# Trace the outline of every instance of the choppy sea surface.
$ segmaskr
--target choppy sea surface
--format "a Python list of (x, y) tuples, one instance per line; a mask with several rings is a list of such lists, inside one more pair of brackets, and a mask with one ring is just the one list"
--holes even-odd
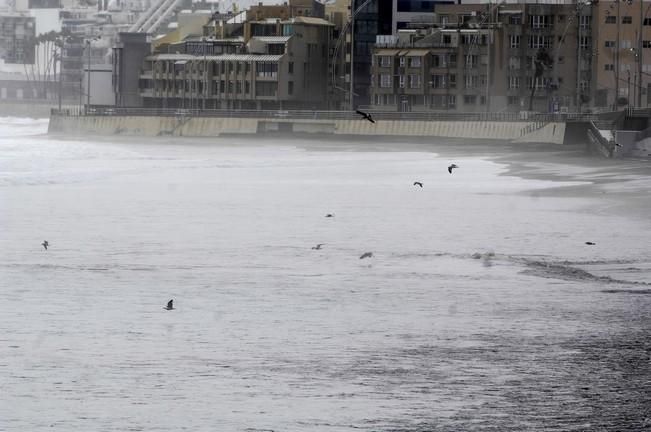
[[(539, 165), (539, 172), (562, 168), (564, 178), (516, 176), (504, 158), (444, 146), (359, 143), (243, 138), (205, 140), (47, 137), (47, 120), (0, 119), (0, 431), (547, 431), (651, 431), (651, 221), (638, 211), (651, 188), (651, 172), (639, 170), (615, 180), (607, 165)], [(533, 151), (527, 164), (533, 167), (546, 153)], [(175, 299), (175, 311), (162, 309), (169, 299)], [(461, 167), (449, 175), (446, 168), (452, 161)], [(638, 210), (629, 214), (626, 199)]]

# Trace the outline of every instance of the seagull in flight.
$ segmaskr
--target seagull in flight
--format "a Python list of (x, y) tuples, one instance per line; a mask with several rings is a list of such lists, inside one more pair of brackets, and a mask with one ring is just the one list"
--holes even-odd
[(417, 181), (413, 183), (414, 186), (418, 186), (422, 188), (423, 186), (422, 182), (419, 182)]
[(460, 168), (455, 164), (454, 163), (447, 167), (449, 173), (452, 174), (452, 170), (456, 168)]
[(373, 253), (371, 252), (367, 252), (363, 254), (362, 254), (359, 259), (371, 258), (373, 255)]
[(334, 217), (334, 214), (333, 213), (329, 213), (324, 217), (329, 218)]
[(362, 116), (363, 118), (363, 119), (367, 120), (372, 123), (376, 123), (371, 114), (360, 110), (356, 110), (356, 113)]
[(315, 246), (311, 248), (314, 250), (321, 250), (322, 246), (326, 244), (318, 244)]
[(174, 310), (175, 308), (173, 306), (173, 299), (171, 300), (169, 300), (166, 307), (164, 307), (164, 309), (169, 310)]
[(588, 241), (584, 243), (587, 245), (596, 245), (596, 243)]
[(48, 249), (49, 243), (47, 240), (44, 240), (42, 244), (41, 244), (44, 248), (46, 250)]

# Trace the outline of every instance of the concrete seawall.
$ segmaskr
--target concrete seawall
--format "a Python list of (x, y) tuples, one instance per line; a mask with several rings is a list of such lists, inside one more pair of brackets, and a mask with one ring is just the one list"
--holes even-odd
[(226, 134), (261, 134), (277, 132), (294, 133), (398, 137), (445, 137), (454, 138), (504, 140), (518, 142), (563, 144), (565, 136), (566, 122), (552, 122), (546, 123), (522, 121), (431, 121), (409, 120), (381, 120), (374, 124), (361, 120), (280, 119), (219, 117), (127, 116), (69, 116), (51, 115), (49, 133), (74, 134), (156, 136), (163, 135), (197, 137), (213, 137)]

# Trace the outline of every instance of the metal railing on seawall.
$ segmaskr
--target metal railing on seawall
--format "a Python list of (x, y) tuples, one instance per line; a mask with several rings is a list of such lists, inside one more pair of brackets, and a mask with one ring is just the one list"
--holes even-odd
[[(52, 109), (52, 115), (69, 117), (84, 116), (138, 116), (161, 117), (203, 117), (226, 118), (251, 118), (275, 120), (357, 120), (361, 118), (358, 114), (352, 111), (323, 111), (301, 110), (218, 110), (158, 108), (123, 107), (105, 106), (92, 106), (88, 108), (59, 109)], [(571, 113), (561, 113), (473, 112), (469, 113), (440, 111), (408, 112), (369, 111), (375, 120), (430, 121), (480, 121), (503, 122), (533, 122), (538, 123), (561, 122), (587, 122), (599, 119), (601, 115), (595, 114)]]

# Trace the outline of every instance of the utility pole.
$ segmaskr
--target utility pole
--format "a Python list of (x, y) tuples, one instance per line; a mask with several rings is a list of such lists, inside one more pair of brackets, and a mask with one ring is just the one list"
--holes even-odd
[(614, 110), (617, 111), (619, 106), (619, 90), (620, 68), (620, 51), (621, 47), (620, 32), (621, 19), (620, 12), (620, 5), (621, 1), (616, 1), (617, 5), (617, 30), (616, 53), (616, 64), (615, 79), (616, 83), (615, 88), (615, 103)]
[[(354, 111), (354, 78), (353, 80), (354, 74), (354, 33), (355, 29), (354, 22), (354, 6), (351, 10), (351, 33), (350, 56), (350, 75), (349, 73), (350, 81), (350, 101), (349, 99), (350, 106), (349, 110)], [(354, 4), (354, 0), (351, 0), (351, 4)]]
[(62, 47), (59, 47), (58, 54), (57, 58), (59, 62), (58, 79), (58, 108), (60, 112), (62, 108)]
[(582, 112), (581, 111), (581, 100), (580, 85), (581, 79), (582, 47), (581, 43), (582, 39), (582, 25), (581, 21), (582, 13), (582, 9), (583, 5), (581, 3), (577, 3), (577, 14), (578, 36), (577, 51), (578, 49), (577, 63), (576, 86), (576, 100), (575, 105), (578, 113)]
[(87, 89), (86, 87), (87, 94), (87, 98), (86, 113), (88, 113), (88, 109), (90, 108), (90, 96), (91, 90), (90, 92), (91, 76), (90, 70), (91, 66), (91, 44), (90, 39), (86, 41), (88, 53), (88, 60), (87, 81)]
[(490, 90), (491, 68), (491, 50), (493, 38), (492, 39), (493, 34), (492, 30), (493, 26), (493, 8), (491, 2), (489, 0), (488, 7), (488, 22), (487, 49), (487, 63), (486, 86), (485, 90), (486, 108), (486, 112), (490, 112)]
[(206, 102), (207, 80), (207, 74), (206, 51), (206, 42), (205, 38), (202, 39), (203, 51), (203, 86), (202, 97), (203, 101), (202, 106), (203, 104), (203, 110), (207, 109), (206, 108)]

